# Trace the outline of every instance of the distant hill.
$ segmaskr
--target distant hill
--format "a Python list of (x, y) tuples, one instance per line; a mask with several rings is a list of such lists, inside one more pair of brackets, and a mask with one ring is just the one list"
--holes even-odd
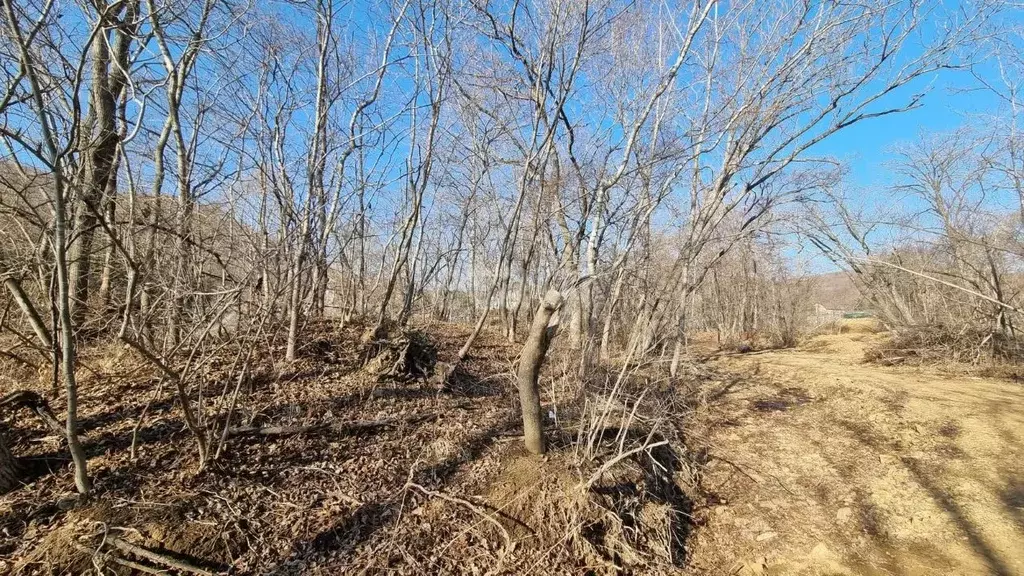
[(856, 287), (846, 272), (833, 272), (811, 276), (811, 301), (828, 309), (849, 311), (857, 309), (861, 300), (861, 295)]

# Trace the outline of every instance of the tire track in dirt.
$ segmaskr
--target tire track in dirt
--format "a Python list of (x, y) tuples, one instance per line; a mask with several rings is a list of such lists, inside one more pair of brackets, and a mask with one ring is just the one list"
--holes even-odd
[(865, 574), (872, 575), (979, 574), (1024, 575), (1024, 385), (1002, 380), (948, 376), (919, 370), (887, 368), (861, 363), (865, 344), (881, 336), (858, 333), (817, 337), (798, 349), (729, 357), (716, 362), (731, 378), (711, 385), (696, 434), (710, 449), (703, 485), (711, 496), (697, 521), (703, 523), (692, 543), (691, 572), (710, 574)]

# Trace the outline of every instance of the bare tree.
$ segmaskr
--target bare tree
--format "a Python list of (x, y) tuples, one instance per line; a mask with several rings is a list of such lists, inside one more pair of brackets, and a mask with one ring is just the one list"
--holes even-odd
[[(69, 255), (71, 271), (73, 317), (76, 323), (81, 323), (88, 305), (93, 240), (98, 218), (113, 216), (104, 206), (113, 206), (112, 197), (117, 191), (117, 163), (119, 142), (123, 132), (119, 126), (118, 103), (127, 87), (132, 47), (138, 23), (139, 2), (135, 0), (127, 2), (100, 2), (95, 4), (94, 28), (97, 32), (90, 41), (92, 73), (87, 111), (79, 131), (78, 153), (81, 157), (78, 179), (77, 203), (73, 228), (76, 232)], [(114, 32), (108, 36), (108, 29)]]
[(60, 325), (61, 364), (67, 407), (65, 432), (75, 469), (75, 483), (79, 493), (84, 495), (90, 492), (92, 484), (88, 474), (86, 457), (78, 435), (78, 395), (76, 374), (75, 328), (71, 311), (71, 284), (69, 276), (67, 229), (70, 217), (67, 205), (69, 183), (64, 160), (70, 147), (60, 146), (53, 131), (53, 111), (45, 103), (41, 80), (42, 72), (33, 53), (33, 39), (54, 16), (51, 12), (52, 3), (44, 4), (33, 21), (26, 28), (22, 21), (29, 18), (28, 14), (16, 12), (12, 2), (5, 0), (4, 10), (11, 39), (15, 41), (25, 80), (28, 84), (27, 93), (37, 118), (41, 143), (38, 148), (31, 148), (52, 172), (53, 180), (52, 198), (54, 209), (52, 249), (54, 254), (58, 290), (57, 303)]

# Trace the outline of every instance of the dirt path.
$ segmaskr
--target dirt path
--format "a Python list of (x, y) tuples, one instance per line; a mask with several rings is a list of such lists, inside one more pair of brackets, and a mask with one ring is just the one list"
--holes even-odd
[(730, 357), (718, 364), (736, 377), (716, 384), (708, 394), (708, 421), (717, 423), (705, 437), (712, 449), (704, 484), (714, 496), (697, 533), (691, 565), (698, 572), (712, 574), (868, 574), (872, 575), (977, 574), (1024, 575), (1024, 385), (1001, 380), (948, 376), (905, 369), (885, 368), (861, 363), (864, 345), (879, 336), (859, 334), (818, 337), (799, 349)]

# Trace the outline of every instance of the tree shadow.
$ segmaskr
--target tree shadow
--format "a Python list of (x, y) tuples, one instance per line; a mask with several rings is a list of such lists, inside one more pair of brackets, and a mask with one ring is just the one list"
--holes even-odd
[[(116, 431), (107, 432), (87, 440), (83, 447), (88, 458), (93, 458), (104, 454), (121, 452), (131, 447), (134, 433), (130, 430)], [(177, 435), (185, 438), (187, 434), (183, 432), (184, 424), (180, 418), (162, 418), (138, 429), (137, 436), (139, 446), (166, 441)]]
[[(63, 516), (74, 504), (74, 498), (55, 499), (45, 501), (13, 500), (5, 512), (0, 512), (0, 531), (6, 538), (0, 540), (0, 555), (12, 554), (17, 548), (18, 542), (33, 525), (43, 526), (50, 525)], [(53, 467), (62, 467), (70, 464), (70, 458), (62, 460), (29, 457), (17, 459), (22, 473), (21, 482), (26, 485), (43, 477), (54, 473)]]
[(999, 492), (1000, 499), (1011, 515), (1014, 519), (1019, 528), (1024, 529), (1024, 479), (1015, 478), (1010, 480), (1004, 488)]
[(366, 541), (391, 518), (401, 503), (393, 501), (383, 502), (374, 502), (363, 504), (352, 513), (335, 524), (329, 529), (321, 532), (314, 537), (310, 544), (313, 549), (320, 552), (331, 551), (344, 554), (352, 551), (360, 544)]
[(665, 444), (651, 449), (649, 458), (640, 458), (648, 491), (652, 494), (656, 502), (667, 505), (670, 512), (666, 516), (669, 538), (669, 551), (672, 564), (677, 567), (684, 567), (688, 556), (686, 545), (693, 527), (691, 519), (693, 515), (694, 503), (674, 480), (674, 475), (682, 466), (682, 461), (671, 445)]
[(952, 496), (942, 489), (934, 479), (924, 470), (919, 461), (913, 458), (903, 457), (902, 461), (907, 470), (910, 471), (917, 483), (925, 489), (936, 503), (940, 505), (955, 522), (960, 529), (967, 537), (973, 549), (984, 559), (992, 574), (999, 576), (1011, 576), (1015, 574), (986, 542), (983, 536), (966, 515), (961, 507)]
[(729, 380), (723, 383), (718, 387), (707, 395), (706, 399), (709, 405), (716, 405), (724, 401), (730, 395), (739, 391), (743, 387), (740, 385), (749, 385), (749, 382), (737, 377), (730, 377)]
[(55, 453), (45, 455), (20, 457), (16, 459), (18, 466), (19, 474), (18, 481), (23, 485), (28, 485), (44, 477), (57, 473), (71, 462), (70, 456), (66, 453), (62, 454)]
[[(951, 494), (946, 491), (918, 459), (902, 455), (899, 459), (903, 466), (911, 475), (916, 483), (928, 493), (932, 500), (942, 508), (957, 527), (966, 537), (972, 549), (983, 560), (995, 576), (1010, 576), (1014, 573), (994, 549), (988, 544), (976, 525), (968, 518), (962, 507)], [(869, 425), (850, 421), (838, 420), (838, 424), (849, 432), (860, 442), (877, 454), (899, 452), (899, 447), (894, 445), (892, 441), (874, 431)], [(1002, 494), (1004, 504), (1012, 510), (1014, 502), (1024, 503), (1024, 486), (1012, 480)], [(870, 514), (861, 520), (866, 532), (878, 541), (888, 540), (884, 530), (878, 530), (881, 518), (876, 515)], [(936, 452), (946, 457), (967, 458), (967, 454), (953, 444), (945, 443), (934, 447)], [(862, 498), (857, 507), (862, 511), (870, 507)], [(1024, 525), (1021, 521), (1021, 515), (1017, 514), (1018, 524)], [(880, 542), (885, 546), (892, 546), (886, 542)], [(950, 436), (940, 432), (939, 436)]]
[(165, 413), (172, 409), (177, 400), (177, 396), (171, 395), (159, 401), (151, 403), (147, 411), (145, 403), (130, 406), (118, 405), (107, 411), (88, 415), (80, 418), (78, 422), (80, 434), (85, 434), (91, 431), (119, 422), (136, 419), (141, 415), (144, 410), (150, 415)]
[(456, 397), (471, 398), (479, 398), (499, 396), (508, 392), (511, 388), (500, 378), (494, 377), (482, 378), (458, 365), (448, 377), (445, 386), (441, 389), (442, 393)]
[(515, 414), (509, 412), (505, 417), (489, 427), (470, 436), (467, 441), (463, 444), (458, 456), (453, 457), (434, 465), (418, 470), (414, 475), (414, 481), (426, 487), (439, 488), (458, 471), (461, 466), (467, 462), (477, 459), (481, 454), (492, 446), (498, 438), (507, 436), (514, 431), (517, 431), (517, 418)]
[(788, 387), (779, 390), (777, 395), (751, 401), (752, 409), (762, 412), (766, 412), (785, 411), (811, 402), (812, 398), (808, 394), (806, 390), (796, 387)]

